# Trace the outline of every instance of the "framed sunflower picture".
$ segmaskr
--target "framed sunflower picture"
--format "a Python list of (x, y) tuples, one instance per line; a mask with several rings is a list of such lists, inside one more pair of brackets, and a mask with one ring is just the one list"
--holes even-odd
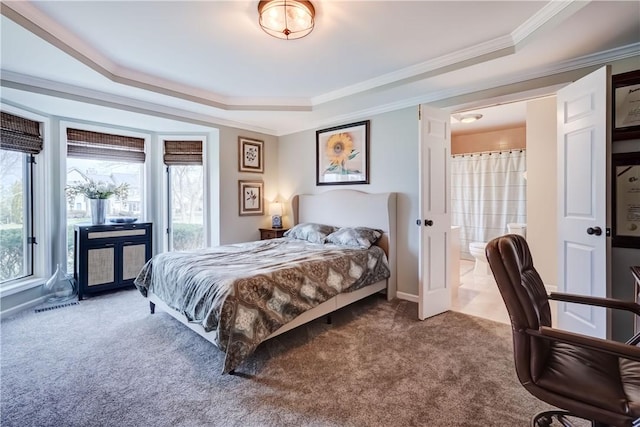
[(239, 180), (239, 216), (264, 215), (263, 198), (263, 181), (251, 181)]
[(370, 120), (320, 130), (316, 131), (317, 160), (316, 165), (316, 185), (325, 185), (369, 184), (369, 134)]

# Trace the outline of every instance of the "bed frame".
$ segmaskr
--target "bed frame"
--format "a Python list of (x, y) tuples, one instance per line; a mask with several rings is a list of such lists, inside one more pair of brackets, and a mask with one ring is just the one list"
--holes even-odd
[[(300, 315), (271, 334), (267, 339), (274, 337), (310, 321), (329, 314), (345, 306), (375, 293), (386, 290), (387, 300), (396, 298), (396, 193), (383, 193), (375, 194), (352, 190), (334, 190), (318, 194), (294, 196), (291, 205), (294, 223), (312, 222), (342, 227), (364, 226), (383, 230), (383, 235), (377, 244), (385, 250), (388, 258), (391, 274), (388, 279), (351, 292), (339, 294)], [(213, 344), (211, 338), (201, 325), (189, 322), (185, 316), (170, 307), (149, 290), (148, 295), (152, 314), (157, 306)]]

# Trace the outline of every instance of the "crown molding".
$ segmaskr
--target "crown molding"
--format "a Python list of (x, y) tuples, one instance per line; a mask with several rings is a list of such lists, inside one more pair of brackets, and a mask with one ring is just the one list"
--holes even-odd
[(207, 114), (200, 113), (178, 108), (90, 89), (8, 71), (0, 70), (0, 87), (5, 87), (75, 101), (153, 116), (210, 127), (224, 126), (243, 129), (271, 135), (277, 135), (277, 130), (253, 125), (248, 123), (226, 119)]
[(517, 28), (511, 33), (514, 43), (518, 47), (523, 44), (529, 39), (542, 30), (544, 26), (561, 21), (572, 15), (590, 3), (592, 0), (570, 0), (566, 1), (560, 0), (554, 0), (549, 2), (535, 14)]
[(25, 1), (2, 2), (1, 14), (40, 38), (58, 48), (94, 71), (113, 82), (149, 91), (224, 110), (237, 111), (310, 111), (312, 107), (307, 100), (285, 98), (281, 99), (231, 98), (178, 83), (170, 80), (164, 79), (118, 65), (102, 54), (83, 40), (49, 17), (29, 2)]
[[(455, 98), (501, 87), (507, 87), (511, 85), (523, 84), (541, 79), (548, 78), (562, 81), (550, 82), (546, 86), (555, 89), (571, 80), (561, 78), (561, 74), (599, 66), (603, 66), (609, 63), (633, 57), (639, 57), (640, 43), (633, 44), (557, 63), (553, 66), (536, 69), (530, 72), (488, 80), (471, 85), (459, 86), (455, 88), (429, 92), (421, 95), (350, 112), (345, 114), (337, 115), (315, 122), (314, 127), (330, 126), (337, 123), (358, 120), (372, 116), (427, 103), (443, 102)], [(307, 127), (299, 127), (279, 133), (277, 136), (299, 132), (311, 129)], [(538, 88), (530, 88), (524, 90), (536, 92), (538, 96), (544, 96), (538, 92)]]
[(637, 56), (640, 51), (640, 42), (630, 45), (558, 63), (550, 67), (540, 68), (527, 73), (487, 80), (475, 84), (437, 91), (431, 91), (425, 94), (377, 105), (375, 107), (360, 109), (314, 121), (310, 125), (292, 121), (293, 127), (285, 129), (266, 128), (239, 121), (225, 119), (160, 104), (112, 94), (3, 70), (0, 70), (0, 86), (13, 88), (21, 90), (114, 108), (205, 126), (225, 126), (244, 129), (276, 136), (281, 136), (342, 122), (364, 118), (426, 103), (442, 102), (450, 99), (500, 87), (523, 83), (542, 78), (551, 77), (564, 73), (597, 66)]
[(49, 17), (29, 2), (23, 1), (2, 2), (1, 13), (5, 16), (39, 37), (55, 46), (101, 75), (113, 82), (227, 111), (312, 111), (322, 104), (358, 94), (409, 83), (418, 80), (467, 67), (485, 61), (513, 54), (522, 43), (542, 30), (548, 23), (566, 18), (586, 5), (589, 1), (577, 0), (568, 1), (552, 1), (547, 4), (511, 33), (425, 62), (308, 99), (246, 98), (225, 97), (219, 94), (192, 87), (120, 66)]
[(311, 104), (315, 106), (349, 96), (391, 85), (397, 85), (410, 82), (419, 78), (425, 78), (467, 67), (489, 60), (513, 54), (527, 41), (542, 31), (549, 24), (563, 20), (570, 16), (587, 5), (591, 1), (573, 0), (567, 1), (551, 1), (528, 19), (511, 33), (431, 60), (368, 80), (363, 82), (311, 98)]

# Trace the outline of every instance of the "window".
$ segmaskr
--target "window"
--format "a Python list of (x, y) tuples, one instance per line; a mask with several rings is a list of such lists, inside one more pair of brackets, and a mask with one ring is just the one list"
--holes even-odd
[(0, 285), (33, 275), (35, 237), (33, 231), (33, 165), (35, 161), (35, 157), (42, 149), (43, 142), (40, 131), (40, 123), (2, 112), (1, 116), (0, 151)]
[[(128, 194), (125, 200), (108, 199), (107, 206), (107, 218), (121, 216), (142, 218), (143, 214), (142, 210), (144, 197), (144, 164), (145, 160), (144, 139), (68, 128), (67, 133), (67, 185), (92, 180), (96, 182), (112, 183), (116, 185), (128, 183)], [(67, 271), (73, 271), (74, 251), (74, 226), (79, 223), (91, 223), (91, 217), (89, 200), (80, 195), (67, 200)]]
[(167, 166), (168, 192), (168, 214), (169, 222), (168, 235), (168, 244), (169, 250), (190, 250), (205, 247), (204, 220), (204, 174), (202, 157), (202, 141), (168, 141), (164, 140), (164, 161)]

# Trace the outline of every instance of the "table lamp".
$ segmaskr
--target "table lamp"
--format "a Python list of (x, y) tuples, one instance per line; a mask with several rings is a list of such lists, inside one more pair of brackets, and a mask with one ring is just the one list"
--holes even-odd
[(276, 229), (277, 228), (282, 228), (282, 206), (279, 202), (274, 202), (269, 204), (269, 213), (272, 217), (272, 228)]

